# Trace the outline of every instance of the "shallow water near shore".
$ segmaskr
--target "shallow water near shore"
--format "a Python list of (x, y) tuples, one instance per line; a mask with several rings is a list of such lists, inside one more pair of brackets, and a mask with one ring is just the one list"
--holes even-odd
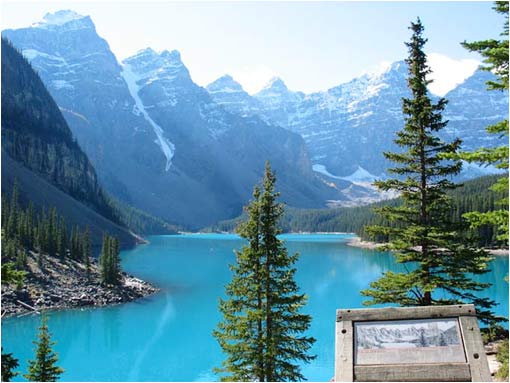
[[(187, 234), (175, 236), (154, 236), (149, 238), (150, 243), (122, 253), (124, 267), (126, 271), (161, 288), (160, 293), (130, 303), (103, 308), (61, 311), (49, 313), (49, 324), (59, 355), (59, 365), (66, 370), (61, 380), (68, 381), (204, 381), (219, 380), (211, 369), (220, 366), (223, 356), (217, 343), (211, 334), (221, 317), (217, 309), (218, 298), (224, 295), (224, 286), (232, 276), (227, 264), (234, 262), (234, 249), (240, 249), (243, 242), (238, 236), (226, 234)], [(297, 264), (296, 278), (301, 288), (310, 298), (305, 311), (314, 315), (309, 333), (318, 340), (311, 351), (318, 356), (315, 361), (302, 367), (304, 375), (311, 381), (328, 381), (333, 377), (335, 309), (361, 307), (363, 299), (358, 292), (387, 270), (401, 270), (390, 254), (347, 246), (346, 242), (354, 236), (346, 234), (294, 234), (282, 236), (290, 252), (299, 252), (301, 256)], [(5, 352), (12, 352), (20, 361), (19, 371), (26, 372), (26, 361), (33, 356), (33, 344), (39, 323), (39, 316), (2, 319), (2, 345)], [(499, 314), (508, 317), (508, 285), (504, 278), (508, 272), (508, 257), (496, 257), (491, 266), (492, 271), (479, 279), (494, 284), (485, 293), (500, 303), (495, 310)]]

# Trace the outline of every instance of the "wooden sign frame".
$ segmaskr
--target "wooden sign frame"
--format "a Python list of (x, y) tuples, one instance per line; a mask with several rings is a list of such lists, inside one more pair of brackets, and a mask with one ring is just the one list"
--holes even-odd
[[(338, 309), (336, 315), (335, 370), (335, 381), (351, 382), (356, 381), (463, 381), (484, 382), (491, 381), (491, 376), (481, 336), (474, 304), (464, 305), (380, 308), (374, 309)], [(388, 322), (388, 324), (394, 324), (400, 321), (411, 320), (442, 319), (440, 318), (458, 320), (461, 341), (465, 357), (462, 362), (396, 364), (356, 364), (355, 357), (355, 324), (366, 322)]]

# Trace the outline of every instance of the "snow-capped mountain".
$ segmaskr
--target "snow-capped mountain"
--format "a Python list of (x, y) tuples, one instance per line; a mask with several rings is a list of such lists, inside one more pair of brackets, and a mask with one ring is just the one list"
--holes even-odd
[(211, 95), (216, 103), (222, 106), (228, 111), (245, 116), (250, 115), (262, 108), (262, 104), (257, 100), (248, 94), (239, 83), (234, 80), (230, 75), (224, 75), (206, 87), (207, 90)]
[[(252, 97), (264, 107), (249, 108), (253, 101), (244, 97), (242, 102), (231, 99), (229, 109), (241, 111), (245, 114), (258, 115), (267, 122), (274, 123), (300, 134), (306, 141), (315, 169), (332, 179), (353, 180), (361, 168), (372, 178), (382, 177), (390, 164), (384, 159), (383, 152), (397, 150), (393, 142), (395, 132), (403, 127), (403, 116), (401, 110), (401, 98), (410, 96), (407, 86), (407, 67), (403, 60), (392, 64), (375, 73), (364, 75), (326, 91), (307, 94), (289, 91), (281, 79), (272, 80), (262, 91)], [(485, 126), (508, 117), (508, 92), (487, 92), (485, 82), (493, 76), (489, 72), (477, 71), (445, 96), (449, 101), (444, 116), (451, 122), (442, 134), (445, 139), (462, 138), (464, 149), (474, 149), (482, 145), (489, 146), (500, 144), (502, 140), (485, 132)], [(466, 168), (466, 176), (474, 176), (480, 173), (471, 166)]]
[(266, 124), (261, 118), (230, 113), (223, 105), (214, 101), (208, 91), (193, 82), (177, 51), (156, 52), (148, 47), (119, 64), (105, 40), (99, 37), (90, 18), (70, 11), (60, 11), (46, 15), (42, 21), (27, 28), (3, 31), (3, 36), (7, 38), (29, 59), (61, 109), (72, 131), (94, 165), (103, 184), (114, 195), (152, 214), (195, 228), (239, 215), (243, 205), (250, 199), (253, 185), (260, 179), (267, 158), (278, 173), (279, 187), (286, 203), (299, 207), (325, 207), (328, 200), (344, 199), (337, 185), (346, 187), (347, 181), (325, 182), (313, 171), (304, 140), (298, 135), (278, 126)]
[(462, 138), (464, 147), (471, 149), (477, 148), (481, 146), (493, 146), (504, 142), (498, 139), (496, 135), (489, 135), (484, 131), (487, 126), (508, 118), (508, 110), (509, 106), (508, 92), (486, 91), (487, 86), (486, 82), (494, 79), (494, 76), (489, 72), (479, 70), (457, 87), (449, 92), (445, 96), (449, 102), (445, 112), (445, 119), (450, 120), (445, 130), (450, 137), (458, 137)]

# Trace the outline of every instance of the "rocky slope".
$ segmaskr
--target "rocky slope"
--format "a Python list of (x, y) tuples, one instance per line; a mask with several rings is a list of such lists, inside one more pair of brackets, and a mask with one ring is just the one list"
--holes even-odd
[(326, 183), (320, 176), (313, 172), (305, 143), (300, 136), (280, 127), (268, 124), (258, 117), (245, 117), (231, 113), (213, 100), (207, 91), (194, 83), (178, 52), (143, 50), (119, 64), (103, 39), (98, 36), (90, 18), (78, 15), (71, 11), (62, 11), (46, 16), (43, 21), (29, 28), (3, 31), (3, 35), (9, 38), (23, 53), (37, 70), (61, 109), (68, 123), (98, 172), (99, 177), (109, 191), (121, 199), (155, 215), (194, 228), (237, 215), (250, 197), (253, 185), (261, 178), (265, 161), (269, 160), (279, 176), (279, 185), (284, 201), (294, 206), (311, 207), (325, 206), (328, 200), (346, 199), (340, 191), (338, 185), (345, 187), (349, 183), (341, 181)]
[(126, 302), (134, 300), (154, 293), (158, 290), (149, 284), (127, 274), (123, 274), (121, 284), (117, 286), (102, 286), (100, 282), (100, 273), (98, 265), (94, 262), (91, 263), (90, 277), (87, 277), (86, 266), (82, 263), (69, 259), (62, 262), (57, 258), (45, 256), (41, 269), (37, 263), (37, 254), (29, 253), (27, 260), (27, 275), (23, 287), (18, 289), (13, 285), (2, 284), (1, 288), (2, 292), (1, 296), (2, 316), (15, 315), (33, 311), (27, 305), (38, 311), (47, 310), (64, 309), (80, 307), (101, 306)]
[[(383, 176), (389, 164), (383, 157), (383, 152), (397, 149), (393, 143), (394, 133), (403, 126), (403, 116), (401, 110), (401, 98), (409, 96), (406, 80), (407, 67), (404, 61), (394, 63), (378, 72), (364, 75), (325, 91), (308, 94), (290, 91), (280, 79), (274, 79), (261, 91), (250, 98), (232, 78), (227, 82), (217, 80), (208, 87), (212, 97), (232, 112), (259, 116), (267, 122), (276, 124), (298, 133), (304, 138), (317, 171), (331, 178), (337, 177), (354, 182), (359, 181), (360, 172), (370, 176)], [(508, 92), (487, 92), (485, 83), (493, 75), (477, 70), (473, 75), (445, 96), (449, 101), (443, 117), (450, 122), (442, 137), (449, 140), (455, 137), (461, 137), (465, 149), (475, 149), (481, 145), (492, 146), (502, 143), (504, 139), (487, 135), (485, 126), (508, 117)], [(479, 176), (488, 170), (471, 166), (466, 168), (468, 177)], [(233, 88), (237, 92), (228, 92)]]
[(117, 211), (102, 188), (94, 168), (74, 138), (61, 112), (41, 80), (24, 57), (6, 41), (2, 39), (2, 171), (2, 192), (10, 193), (15, 180), (17, 180), (23, 204), (33, 202), (37, 210), (55, 208), (65, 216), (69, 225), (90, 226), (93, 243), (99, 245), (103, 231), (110, 232), (118, 237), (124, 247), (135, 245), (136, 239), (121, 222)]

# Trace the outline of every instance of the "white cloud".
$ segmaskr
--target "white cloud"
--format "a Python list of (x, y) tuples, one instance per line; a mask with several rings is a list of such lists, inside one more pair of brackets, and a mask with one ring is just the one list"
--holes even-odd
[(456, 60), (438, 53), (430, 53), (428, 56), (428, 62), (433, 72), (429, 79), (435, 81), (429, 85), (429, 90), (433, 93), (439, 96), (444, 96), (449, 91), (453, 89), (460, 84), (466, 79), (472, 75), (481, 63), (479, 61), (472, 59), (466, 59)]
[(253, 94), (261, 90), (271, 78), (279, 75), (277, 73), (268, 67), (263, 65), (255, 65), (253, 66), (246, 66), (236, 70), (231, 71), (231, 74), (234, 79), (242, 85), (244, 90), (250, 94)]

